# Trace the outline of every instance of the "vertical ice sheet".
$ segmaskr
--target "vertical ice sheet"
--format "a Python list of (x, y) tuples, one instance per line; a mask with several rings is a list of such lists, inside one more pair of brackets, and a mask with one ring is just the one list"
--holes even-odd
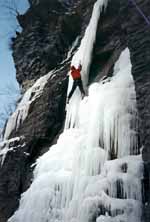
[(72, 60), (72, 64), (73, 64), (76, 66), (78, 66), (81, 61), (82, 64), (82, 77), (85, 88), (86, 87), (88, 83), (88, 76), (91, 63), (92, 60), (93, 48), (96, 38), (97, 28), (101, 12), (102, 12), (103, 8), (106, 8), (108, 1), (109, 0), (97, 0), (95, 4), (94, 5), (92, 15), (90, 21), (86, 30), (83, 38), (81, 42), (80, 46), (78, 50), (74, 56)]
[[(88, 79), (89, 75), (89, 71), (92, 59), (93, 49), (96, 37), (97, 29), (98, 24), (100, 16), (101, 13), (103, 8), (106, 8), (108, 1), (109, 0), (97, 0), (95, 4), (94, 5), (92, 15), (88, 26), (85, 32), (84, 36), (82, 40), (79, 48), (75, 54), (72, 60), (72, 64), (78, 67), (79, 63), (83, 64), (82, 65), (82, 70), (81, 74), (83, 83), (85, 90), (87, 90)], [(72, 128), (76, 125), (77, 127), (78, 123), (78, 109), (81, 98), (79, 90), (80, 89), (76, 89), (76, 90), (70, 101), (70, 103), (67, 110), (67, 114), (65, 128)], [(70, 77), (69, 81), (68, 94), (71, 89), (73, 82), (71, 77)]]

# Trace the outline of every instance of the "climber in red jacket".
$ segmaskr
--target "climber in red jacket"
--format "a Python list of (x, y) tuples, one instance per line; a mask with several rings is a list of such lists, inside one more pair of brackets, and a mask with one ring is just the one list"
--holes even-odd
[(67, 103), (69, 103), (69, 101), (72, 96), (74, 92), (77, 87), (78, 86), (81, 92), (82, 98), (83, 99), (85, 95), (85, 93), (82, 82), (81, 78), (81, 74), (82, 66), (81, 63), (78, 68), (77, 70), (74, 66), (71, 66), (71, 75), (73, 79), (74, 83), (73, 81), (73, 85), (72, 88), (68, 96)]

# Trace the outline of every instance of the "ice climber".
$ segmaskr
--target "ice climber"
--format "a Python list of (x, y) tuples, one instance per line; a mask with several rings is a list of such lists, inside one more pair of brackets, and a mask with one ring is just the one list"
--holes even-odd
[(74, 92), (77, 87), (78, 86), (81, 92), (82, 99), (84, 98), (85, 94), (85, 93), (82, 82), (81, 75), (82, 66), (83, 65), (79, 64), (78, 68), (75, 68), (75, 66), (71, 66), (71, 71), (70, 73), (73, 79), (73, 85), (71, 90), (69, 94), (67, 99), (67, 103), (69, 103), (69, 101), (72, 96)]

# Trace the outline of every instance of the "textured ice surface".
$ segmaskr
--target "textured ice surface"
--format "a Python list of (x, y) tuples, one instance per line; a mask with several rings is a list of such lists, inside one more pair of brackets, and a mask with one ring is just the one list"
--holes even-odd
[[(141, 155), (129, 155), (132, 154), (137, 154), (136, 131), (136, 106), (134, 86), (131, 74), (131, 67), (129, 50), (125, 49), (122, 53), (114, 69), (114, 75), (110, 82), (104, 84), (99, 83), (92, 84), (89, 90), (89, 96), (80, 102), (78, 123), (75, 128), (71, 128), (64, 131), (60, 136), (57, 144), (52, 146), (49, 151), (42, 156), (37, 160), (36, 167), (34, 171), (34, 180), (30, 187), (22, 196), (19, 208), (9, 221), (10, 222), (89, 222), (93, 221), (102, 222), (128, 222), (126, 221), (140, 222), (141, 216), (141, 206), (142, 202), (141, 191), (141, 180), (143, 176), (143, 167)], [(112, 156), (118, 159), (109, 160)]]
[(40, 96), (47, 81), (50, 77), (52, 73), (51, 72), (46, 75), (38, 79), (32, 87), (27, 90), (18, 106), (16, 110), (10, 117), (8, 120), (5, 131), (4, 138), (5, 139), (7, 139), (13, 130), (18, 129), (18, 128), (22, 122), (26, 119), (30, 105), (34, 100)]
[[(97, 0), (95, 4), (94, 5), (92, 15), (90, 20), (89, 25), (88, 25), (83, 38), (79, 47), (72, 60), (72, 66), (73, 64), (76, 68), (81, 63), (82, 65), (82, 70), (81, 74), (83, 83), (85, 90), (87, 90), (87, 86), (89, 75), (89, 71), (92, 59), (93, 49), (96, 38), (97, 28), (101, 13), (104, 7), (105, 9), (109, 0)], [(81, 100), (81, 96), (78, 87), (75, 92), (70, 101), (70, 106), (69, 104), (67, 115), (66, 128), (75, 126), (78, 116), (78, 112), (77, 111)], [(68, 94), (71, 89), (73, 83), (72, 78), (73, 77), (70, 77), (69, 81)]]

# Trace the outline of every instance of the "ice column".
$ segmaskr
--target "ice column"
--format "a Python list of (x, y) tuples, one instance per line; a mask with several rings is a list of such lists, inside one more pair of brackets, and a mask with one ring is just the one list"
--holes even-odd
[[(82, 40), (79, 48), (75, 54), (72, 60), (72, 64), (77, 67), (78, 67), (79, 63), (83, 64), (82, 65), (82, 73), (81, 73), (83, 84), (86, 91), (87, 89), (88, 79), (89, 75), (89, 71), (92, 59), (93, 47), (95, 42), (97, 30), (98, 23), (99, 21), (100, 15), (103, 9), (107, 7), (108, 0), (97, 0), (94, 6), (91, 18), (88, 26), (85, 32), (84, 36)], [(72, 128), (76, 125), (77, 127), (78, 123), (78, 109), (81, 98), (80, 93), (78, 89), (77, 88), (73, 96), (67, 109), (67, 114), (65, 128)], [(71, 89), (73, 82), (72, 78), (70, 77), (69, 81), (68, 94)]]

